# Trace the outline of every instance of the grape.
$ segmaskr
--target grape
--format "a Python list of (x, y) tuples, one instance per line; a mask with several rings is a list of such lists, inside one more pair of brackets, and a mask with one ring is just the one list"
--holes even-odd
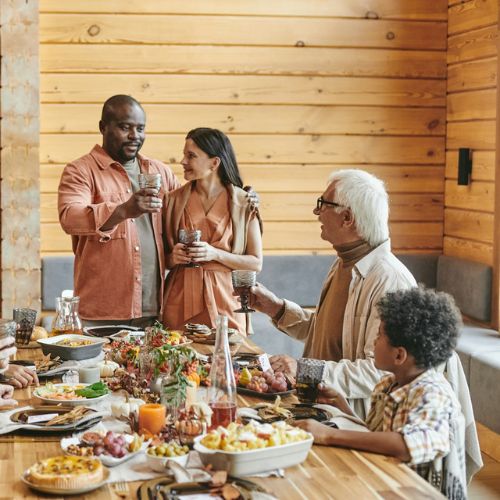
[(94, 447), (94, 455), (98, 456), (104, 453), (104, 447), (102, 445), (98, 445)]

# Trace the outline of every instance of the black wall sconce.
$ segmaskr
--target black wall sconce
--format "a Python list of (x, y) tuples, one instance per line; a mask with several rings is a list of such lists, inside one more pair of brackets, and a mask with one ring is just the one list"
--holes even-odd
[(467, 148), (459, 148), (458, 163), (458, 185), (469, 185), (470, 181), (471, 174), (472, 168), (472, 153), (471, 149)]

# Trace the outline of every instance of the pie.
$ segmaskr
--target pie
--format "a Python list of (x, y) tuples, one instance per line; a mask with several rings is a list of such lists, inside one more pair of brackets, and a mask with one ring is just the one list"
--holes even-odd
[(101, 463), (98, 459), (90, 457), (64, 456), (55, 456), (36, 463), (28, 469), (26, 479), (33, 484), (39, 486), (50, 487), (56, 489), (77, 489), (100, 483), (103, 479), (103, 467)]

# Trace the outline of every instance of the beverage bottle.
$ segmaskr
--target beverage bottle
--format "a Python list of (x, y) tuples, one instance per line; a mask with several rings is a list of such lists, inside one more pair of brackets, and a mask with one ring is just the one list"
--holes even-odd
[(225, 427), (230, 423), (236, 421), (237, 396), (235, 380), (228, 339), (228, 322), (226, 316), (219, 315), (216, 322), (216, 335), (215, 346), (210, 374), (210, 378), (211, 384), (209, 388), (209, 405), (212, 410), (211, 428), (213, 429), (219, 426)]

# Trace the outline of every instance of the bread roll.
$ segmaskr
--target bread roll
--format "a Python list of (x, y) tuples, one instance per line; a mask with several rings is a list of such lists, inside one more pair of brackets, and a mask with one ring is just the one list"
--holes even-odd
[(47, 338), (49, 337), (47, 330), (41, 326), (35, 326), (33, 329), (33, 334), (32, 332), (31, 340), (37, 340)]

